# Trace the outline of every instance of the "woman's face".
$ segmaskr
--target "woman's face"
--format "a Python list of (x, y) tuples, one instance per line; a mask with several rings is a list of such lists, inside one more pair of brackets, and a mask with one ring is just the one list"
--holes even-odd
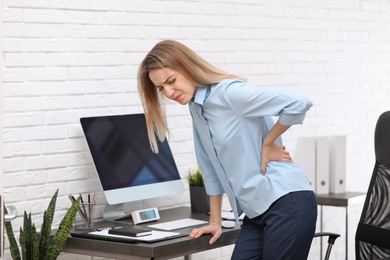
[(180, 73), (176, 71), (169, 68), (160, 68), (162, 69), (157, 69), (149, 71), (149, 78), (160, 92), (167, 98), (177, 102), (183, 105), (188, 104), (195, 95), (197, 87), (193, 84), (185, 77)]

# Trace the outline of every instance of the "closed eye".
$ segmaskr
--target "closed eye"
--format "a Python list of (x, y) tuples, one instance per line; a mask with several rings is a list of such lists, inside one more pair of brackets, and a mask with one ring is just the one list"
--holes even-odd
[(173, 84), (175, 82), (175, 78), (173, 79), (168, 82), (169, 84)]
[[(169, 79), (165, 80), (165, 83), (170, 84), (170, 85), (174, 83), (176, 79), (171, 77)], [(159, 92), (160, 92), (165, 88), (163, 86), (157, 86)]]

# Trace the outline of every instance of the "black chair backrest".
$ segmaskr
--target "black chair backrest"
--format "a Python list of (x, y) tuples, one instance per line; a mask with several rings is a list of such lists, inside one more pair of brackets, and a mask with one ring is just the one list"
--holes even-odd
[(379, 118), (376, 126), (375, 133), (375, 150), (376, 160), (380, 162), (380, 163), (389, 167), (390, 167), (390, 111), (387, 111), (382, 114)]
[(375, 130), (375, 149), (376, 161), (363, 208), (361, 217), (357, 229), (355, 241), (356, 259), (360, 260), (378, 259), (390, 256), (390, 110), (382, 114), (379, 118)]

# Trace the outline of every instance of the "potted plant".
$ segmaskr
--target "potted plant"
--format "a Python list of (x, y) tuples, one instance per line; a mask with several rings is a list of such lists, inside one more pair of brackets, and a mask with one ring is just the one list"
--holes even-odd
[[(58, 193), (58, 188), (50, 202), (48, 207), (43, 216), (43, 222), (41, 227), (41, 231), (39, 234), (36, 230), (35, 224), (32, 222), (31, 215), (24, 212), (24, 220), (23, 227), (20, 227), (20, 236), (19, 240), (20, 244), (20, 250), (15, 238), (11, 222), (6, 222), (5, 225), (6, 232), (9, 240), (11, 253), (13, 259), (16, 260), (24, 259), (29, 260), (37, 259), (42, 260), (55, 260), (61, 252), (69, 235), (74, 222), (81, 198), (82, 197), (77, 198), (64, 216), (53, 238), (51, 238), (51, 227), (53, 220), (55, 209), (56, 201)], [(4, 205), (4, 212), (7, 214), (7, 210)]]
[(209, 213), (210, 207), (209, 197), (206, 192), (204, 184), (204, 180), (202, 175), (199, 169), (198, 169), (194, 171), (193, 170), (189, 170), (187, 174), (187, 180), (189, 185), (190, 199), (191, 207), (191, 211), (195, 213)]

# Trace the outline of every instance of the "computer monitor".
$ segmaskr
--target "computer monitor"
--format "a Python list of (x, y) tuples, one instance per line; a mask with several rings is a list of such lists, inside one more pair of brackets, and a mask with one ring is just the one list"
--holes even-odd
[(114, 220), (129, 216), (123, 210), (123, 204), (129, 202), (169, 195), (184, 193), (184, 188), (167, 140), (160, 142), (158, 140), (159, 153), (153, 153), (150, 147), (149, 139), (147, 133), (146, 123), (144, 114), (127, 114), (125, 115), (115, 115), (91, 117), (85, 117), (80, 119), (81, 125), (86, 139), (108, 204), (106, 207), (103, 218), (109, 220)]

